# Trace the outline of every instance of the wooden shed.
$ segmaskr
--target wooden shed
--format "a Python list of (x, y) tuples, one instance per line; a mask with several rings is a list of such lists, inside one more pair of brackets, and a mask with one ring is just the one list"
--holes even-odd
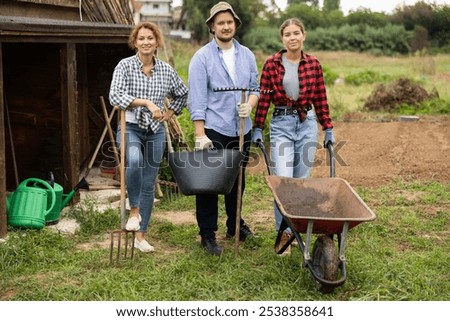
[[(99, 139), (105, 125), (100, 97), (104, 95), (109, 111), (108, 95), (113, 69), (119, 60), (134, 53), (128, 47), (127, 42), (132, 23), (125, 19), (119, 20), (115, 17), (130, 9), (122, 7), (129, 1), (115, 0), (102, 1), (56, 0), (1, 0), (0, 5), (0, 176), (0, 237), (5, 237), (7, 230), (6, 197), (8, 191), (13, 191), (19, 182), (30, 177), (44, 178), (50, 170), (54, 173), (57, 182), (63, 186), (66, 193), (76, 185)], [(110, 22), (102, 22), (102, 11), (112, 17)]]

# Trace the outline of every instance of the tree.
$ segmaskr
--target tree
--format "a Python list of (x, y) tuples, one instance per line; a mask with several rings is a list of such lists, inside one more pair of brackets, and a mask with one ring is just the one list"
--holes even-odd
[[(210, 9), (213, 6), (219, 1), (215, 0), (204, 0), (200, 1), (196, 0), (183, 0), (183, 9), (188, 17), (188, 27), (192, 32), (193, 39), (200, 42), (203, 42), (207, 40), (209, 36), (209, 30), (205, 23), (206, 19), (209, 17)], [(229, 2), (240, 19), (243, 27), (238, 28), (236, 36), (237, 39), (241, 39), (245, 34), (255, 23), (255, 17), (258, 17), (261, 13), (265, 12), (267, 8), (263, 1), (264, 0), (227, 0)]]
[(310, 6), (318, 8), (319, 6), (319, 0), (288, 0), (287, 5), (288, 3), (288, 6), (292, 4), (292, 5), (297, 4), (303, 4), (310, 5)]
[(390, 17), (391, 23), (400, 24), (404, 26), (406, 30), (421, 30), (416, 27), (421, 26), (427, 30), (432, 46), (444, 47), (447, 46), (450, 41), (450, 6), (446, 5), (429, 4), (421, 1), (411, 6), (405, 6), (401, 8), (397, 8), (393, 15)]
[(324, 0), (323, 5), (323, 11), (328, 12), (334, 11), (335, 10), (339, 10), (340, 8), (340, 0)]
[(307, 31), (315, 29), (319, 27), (325, 27), (326, 24), (323, 13), (318, 8), (314, 7), (304, 4), (294, 4), (289, 6), (288, 6), (284, 13), (282, 14), (281, 19), (283, 21), (290, 18), (295, 17), (299, 18), (303, 23)]
[(346, 19), (347, 19), (348, 24), (353, 25), (368, 25), (374, 27), (382, 27), (386, 26), (389, 22), (387, 16), (383, 13), (373, 12), (369, 9), (364, 8), (360, 8), (355, 11), (350, 11)]

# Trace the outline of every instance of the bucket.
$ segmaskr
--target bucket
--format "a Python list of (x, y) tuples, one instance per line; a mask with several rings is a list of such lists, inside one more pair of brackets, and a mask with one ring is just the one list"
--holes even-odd
[(181, 193), (185, 195), (204, 194), (229, 194), (239, 173), (241, 161), (243, 160), (244, 156), (238, 149), (204, 149), (196, 151), (185, 151), (169, 152), (168, 157), (168, 162)]
[[(7, 204), (8, 208), (7, 221), (10, 226), (24, 228), (42, 229), (45, 225), (47, 215), (55, 206), (55, 201), (56, 199), (54, 190), (47, 182), (36, 178), (30, 178), (23, 181), (18, 187), (14, 193), (9, 196)], [(47, 191), (50, 191), (51, 199), (48, 205), (48, 200)], [(37, 187), (36, 183), (39, 184), (46, 188)]]

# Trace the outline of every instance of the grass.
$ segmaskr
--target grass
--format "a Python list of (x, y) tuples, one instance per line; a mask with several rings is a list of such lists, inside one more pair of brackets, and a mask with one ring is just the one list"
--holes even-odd
[[(441, 99), (450, 100), (450, 90), (448, 83), (450, 76), (450, 55), (424, 56), (377, 57), (367, 54), (344, 52), (318, 52), (313, 54), (317, 56), (321, 63), (329, 67), (343, 79), (356, 74), (371, 71), (376, 73), (389, 79), (397, 79), (403, 77), (409, 78), (420, 82), (425, 89), (430, 93), (435, 87)], [(369, 84), (364, 84), (360, 86), (349, 85), (344, 83), (339, 85), (329, 86), (327, 88), (331, 112), (336, 112), (333, 116), (335, 117), (343, 114), (342, 109), (348, 112), (359, 111), (362, 107), (366, 98), (379, 83)]]
[[(450, 185), (436, 182), (397, 181), (389, 185), (377, 189), (361, 188), (357, 192), (378, 215), (375, 221), (362, 224), (350, 230), (346, 250), (348, 280), (332, 294), (323, 294), (317, 291), (308, 270), (303, 268), (300, 250), (294, 248), (291, 256), (279, 257), (273, 253), (274, 234), (271, 220), (254, 225), (260, 238), (241, 243), (238, 257), (234, 256), (233, 241), (220, 240), (227, 251), (220, 257), (207, 255), (198, 245), (196, 224), (174, 224), (164, 219), (165, 212), (181, 210), (194, 212), (193, 197), (182, 197), (170, 203), (164, 200), (156, 207), (150, 230), (151, 239), (158, 244), (159, 250), (150, 256), (138, 253), (135, 261), (124, 261), (118, 266), (109, 266), (109, 249), (94, 246), (87, 250), (79, 246), (88, 239), (96, 240), (99, 234), (108, 232), (108, 226), (103, 224), (103, 232), (86, 222), (88, 229), (74, 236), (64, 236), (49, 229), (38, 231), (10, 230), (8, 241), (0, 246), (0, 300), (152, 300), (161, 301), (248, 300), (252, 301), (297, 300), (449, 300), (450, 286), (448, 277), (449, 245), (448, 238), (450, 206)], [(249, 176), (243, 213), (248, 220), (258, 221), (258, 213), (271, 212), (271, 196), (260, 175)], [(219, 234), (224, 234), (224, 212), (221, 208)], [(118, 213), (108, 212), (112, 220), (118, 222)]]

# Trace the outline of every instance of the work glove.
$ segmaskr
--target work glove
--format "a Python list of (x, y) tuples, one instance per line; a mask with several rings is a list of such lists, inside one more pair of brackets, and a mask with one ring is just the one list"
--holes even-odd
[(330, 141), (332, 145), (333, 144), (335, 143), (334, 133), (333, 135), (333, 130), (330, 128), (325, 130), (324, 145), (324, 146), (326, 149), (328, 144)]
[(195, 145), (194, 150), (196, 150), (209, 149), (214, 147), (212, 141), (205, 135), (203, 136), (197, 136), (195, 140)]
[(250, 104), (246, 103), (242, 103), (238, 105), (238, 113), (239, 117), (244, 118), (249, 117), (251, 113), (252, 108), (251, 108)]
[(256, 144), (261, 143), (263, 142), (262, 131), (262, 129), (260, 128), (255, 128), (253, 129), (252, 138), (252, 142)]

